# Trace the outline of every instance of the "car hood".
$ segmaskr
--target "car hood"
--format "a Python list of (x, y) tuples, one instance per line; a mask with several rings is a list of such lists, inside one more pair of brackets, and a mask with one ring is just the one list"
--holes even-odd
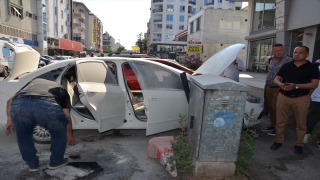
[(13, 63), (11, 71), (9, 75), (6, 79), (11, 80), (15, 79), (21, 75), (27, 73), (29, 73), (37, 69), (38, 69), (38, 65), (40, 57), (40, 54), (31, 47), (27, 45), (19, 44), (15, 44), (8, 42), (6, 44), (5, 42), (5, 47), (13, 51), (14, 53)]
[(236, 58), (237, 54), (246, 46), (243, 44), (235, 44), (221, 50), (215, 54), (202, 64), (193, 74), (193, 75), (206, 74), (220, 75)]

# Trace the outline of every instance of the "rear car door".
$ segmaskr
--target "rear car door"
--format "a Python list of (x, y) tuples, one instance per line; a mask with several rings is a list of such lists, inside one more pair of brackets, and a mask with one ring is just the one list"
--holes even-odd
[(147, 118), (147, 126), (146, 135), (150, 135), (174, 129), (179, 128), (179, 113), (186, 114), (188, 109), (188, 104), (184, 88), (179, 73), (163, 66), (158, 65), (154, 63), (146, 61), (144, 62), (134, 61), (130, 61), (129, 63), (137, 77), (143, 94), (145, 107), (146, 107), (145, 111)]
[(80, 101), (87, 107), (95, 119), (99, 124), (98, 132), (103, 132), (112, 129), (117, 128), (123, 125), (125, 116), (125, 95), (119, 86), (111, 71), (103, 61), (76, 61), (76, 67), (78, 83), (77, 85), (78, 87)]

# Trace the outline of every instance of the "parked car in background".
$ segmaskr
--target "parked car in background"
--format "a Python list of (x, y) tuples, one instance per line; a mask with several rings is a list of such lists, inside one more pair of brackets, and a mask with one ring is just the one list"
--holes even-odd
[(54, 60), (54, 57), (52, 56), (46, 55), (44, 55), (40, 57), (43, 57), (49, 60)]
[(44, 56), (40, 57), (40, 61), (43, 61), (45, 64), (46, 65), (50, 64), (51, 60), (48, 59), (43, 57)]
[(50, 60), (50, 65), (52, 63), (61, 62), (63, 60), (75, 59), (71, 56), (56, 56), (56, 58), (55, 56), (53, 60)]

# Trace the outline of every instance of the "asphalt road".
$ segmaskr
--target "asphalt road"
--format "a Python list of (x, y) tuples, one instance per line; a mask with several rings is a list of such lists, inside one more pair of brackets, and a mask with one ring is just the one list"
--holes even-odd
[[(120, 134), (113, 134), (113, 131), (109, 131), (105, 133), (100, 134), (95, 130), (75, 130), (74, 132), (77, 142), (76, 146), (68, 146), (64, 157), (69, 157), (70, 162), (96, 162), (104, 169), (101, 172), (90, 175), (87, 179), (103, 180), (108, 179), (142, 180), (147, 179), (159, 180), (168, 179), (172, 179), (170, 175), (156, 159), (152, 159), (147, 156), (147, 148), (148, 140), (155, 136), (153, 136), (145, 137), (146, 130), (120, 130)], [(5, 135), (3, 127), (0, 127), (0, 180), (11, 180), (15, 179), (32, 180), (42, 179), (46, 180), (57, 179), (73, 179), (76, 177), (69, 175), (75, 172), (71, 171), (69, 166), (65, 166), (58, 169), (53, 176), (48, 175), (50, 170), (46, 170), (49, 164), (50, 148), (50, 144), (35, 144), (40, 158), (40, 172), (29, 173), (28, 169), (21, 157), (17, 144), (15, 134)], [(157, 134), (156, 136), (161, 136), (174, 135), (178, 133), (177, 129), (165, 133)]]

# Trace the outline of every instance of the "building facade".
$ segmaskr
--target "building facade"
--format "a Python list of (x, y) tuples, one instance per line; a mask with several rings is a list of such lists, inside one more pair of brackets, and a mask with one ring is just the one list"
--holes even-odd
[(82, 50), (85, 51), (89, 50), (89, 41), (87, 37), (89, 36), (89, 18), (90, 10), (86, 7), (84, 3), (73, 1), (73, 7), (72, 16), (73, 20), (72, 23), (72, 27), (73, 31), (72, 32), (73, 40), (81, 43), (82, 45)]
[(209, 7), (215, 9), (219, 9), (236, 10), (240, 10), (242, 6), (242, 2), (236, 2), (232, 0), (197, 0), (196, 8), (198, 12), (206, 7)]
[(151, 0), (151, 15), (149, 27), (150, 29), (150, 48), (149, 46), (150, 52), (156, 55), (161, 58), (175, 59), (179, 56), (183, 56), (185, 53), (185, 42), (173, 41), (173, 36), (183, 30), (187, 29), (187, 21), (196, 11), (196, 2), (191, 0), (171, 0), (167, 1), (161, 0)]
[(263, 72), (266, 70), (263, 62), (272, 56), (272, 45), (276, 43), (280, 43), (284, 45), (286, 54), (292, 56), (294, 48), (299, 45), (306, 45), (310, 50), (308, 60), (313, 62), (320, 58), (320, 14), (319, 10), (320, 5), (320, 1), (316, 0), (303, 0), (305, 1), (297, 0), (247, 0), (249, 13), (248, 20), (247, 34), (245, 38), (247, 41), (247, 52), (246, 65), (248, 71), (254, 71)]
[(0, 13), (0, 38), (6, 40), (11, 40), (9, 41), (30, 45), (41, 54), (46, 54), (47, 50), (47, 35), (46, 1), (44, 0), (0, 0)]
[[(246, 42), (244, 38), (246, 34), (247, 26), (248, 11), (233, 10), (229, 10), (215, 9), (211, 7), (206, 7), (193, 16), (188, 20), (187, 53), (188, 56), (192, 55), (198, 58), (203, 61), (207, 60), (213, 55), (219, 51), (233, 44), (241, 43), (245, 44)], [(246, 51), (242, 50), (238, 55), (241, 60), (245, 59)]]
[(115, 40), (108, 32), (104, 32), (106, 33), (103, 33), (103, 51), (108, 50), (114, 51), (116, 50), (115, 47)]

